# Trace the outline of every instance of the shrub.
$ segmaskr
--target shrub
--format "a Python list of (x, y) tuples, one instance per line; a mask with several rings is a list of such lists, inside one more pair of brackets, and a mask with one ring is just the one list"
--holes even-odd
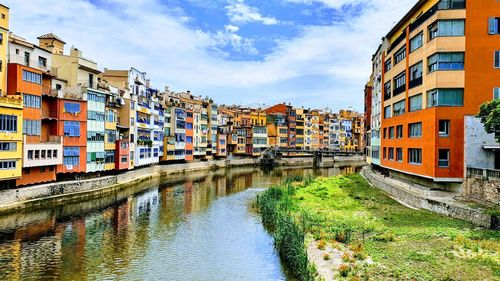
[(351, 259), (350, 255), (348, 254), (350, 253), (344, 253), (341, 257), (342, 261), (346, 263), (350, 261)]
[(339, 273), (342, 277), (347, 277), (350, 271), (350, 266), (346, 264), (341, 264), (338, 269)]
[(376, 235), (373, 239), (376, 241), (385, 242), (391, 242), (395, 241), (395, 234), (389, 231), (381, 234)]
[(325, 250), (326, 245), (326, 241), (324, 240), (320, 240), (317, 245), (317, 248), (321, 250)]

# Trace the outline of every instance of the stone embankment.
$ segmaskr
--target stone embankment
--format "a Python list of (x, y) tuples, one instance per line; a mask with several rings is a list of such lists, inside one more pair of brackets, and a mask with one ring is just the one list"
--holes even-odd
[(452, 192), (439, 191), (427, 189), (421, 186), (409, 183), (393, 178), (387, 177), (379, 173), (372, 170), (370, 166), (366, 166), (362, 169), (361, 174), (371, 185), (384, 191), (401, 203), (410, 207), (429, 210), (436, 213), (471, 222), (476, 225), (488, 228), (497, 229), (500, 227), (495, 221), (497, 221), (495, 217), (489, 214), (483, 208), (473, 208), (462, 202), (454, 199), (460, 195)]
[[(211, 170), (215, 170), (220, 168), (260, 166), (260, 159), (244, 158), (236, 159), (217, 160), (202, 162), (150, 166), (129, 171), (117, 175), (105, 176), (93, 179), (68, 181), (51, 183), (0, 191), (0, 213), (9, 212), (16, 210), (43, 205), (45, 200), (49, 199), (53, 202), (79, 201), (88, 198), (106, 194), (136, 184), (156, 178), (173, 174), (183, 174), (196, 171)], [(277, 161), (278, 166), (308, 166), (312, 165), (313, 161), (312, 157), (300, 157), (296, 158), (285, 158)], [(349, 160), (345, 162), (359, 161), (358, 157), (350, 159), (342, 159), (342, 161)], [(327, 164), (333, 164), (333, 160)]]

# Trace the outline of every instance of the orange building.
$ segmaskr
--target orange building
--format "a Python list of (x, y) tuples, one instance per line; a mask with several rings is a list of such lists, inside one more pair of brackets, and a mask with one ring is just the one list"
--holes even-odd
[(24, 101), (23, 117), (23, 162), (22, 177), (16, 181), (18, 186), (56, 181), (56, 166), (62, 163), (62, 142), (61, 137), (57, 135), (57, 117), (55, 113), (56, 101), (52, 95), (51, 87), (53, 75), (51, 73), (51, 53), (15, 35), (11, 34), (9, 41), (10, 52), (8, 70), (8, 94), (22, 96)]
[(72, 173), (82, 173), (86, 172), (86, 155), (87, 135), (87, 103), (77, 88), (67, 87), (61, 95), (63, 97), (58, 99), (57, 115), (58, 123), (58, 135), (64, 136), (63, 143), (63, 163), (57, 167), (57, 174)]
[[(477, 114), (480, 104), (493, 98), (494, 87), (499, 87), (500, 69), (494, 67), (495, 51), (500, 49), (500, 36), (489, 34), (489, 22), (500, 17), (500, 4), (496, 1), (472, 1), (458, 0), (454, 1), (420, 0), (388, 34), (384, 39), (387, 49), (382, 52), (384, 65), (382, 69), (383, 93), (382, 109), (383, 115), (381, 134), (382, 157), (381, 165), (397, 175), (438, 185), (462, 182), (464, 177), (464, 116)], [(498, 35), (498, 20), (496, 30)]]

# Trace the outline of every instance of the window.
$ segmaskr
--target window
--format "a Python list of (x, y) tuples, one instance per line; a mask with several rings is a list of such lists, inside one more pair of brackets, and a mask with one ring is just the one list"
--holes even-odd
[(79, 165), (80, 149), (79, 147), (64, 147), (63, 156), (63, 164), (66, 166), (77, 166)]
[(186, 136), (186, 143), (193, 143), (193, 137), (191, 136)]
[(29, 150), (28, 153), (27, 158), (30, 160), (34, 159), (33, 158), (33, 154), (34, 154), (33, 150)]
[(494, 68), (500, 68), (500, 51), (495, 51), (494, 54)]
[(412, 112), (417, 111), (422, 109), (422, 94), (418, 94), (418, 95), (413, 96), (409, 98), (409, 107), (410, 105), (409, 111)]
[(391, 98), (392, 97), (391, 86), (391, 81), (390, 81), (384, 84), (384, 100), (387, 100)]
[(112, 110), (108, 110), (106, 113), (106, 122), (113, 123), (117, 122), (116, 121), (116, 113)]
[(105, 154), (105, 163), (111, 164), (109, 163), (115, 163), (115, 155), (114, 151), (106, 151)]
[(439, 136), (442, 137), (448, 137), (450, 132), (450, 120), (439, 120)]
[(396, 161), (401, 162), (403, 161), (403, 149), (401, 148), (396, 148)]
[(39, 150), (35, 150), (34, 153), (34, 159), (40, 159), (40, 151)]
[(442, 106), (463, 106), (463, 99), (464, 89), (435, 89), (427, 93), (427, 107)]
[(491, 36), (492, 35), (500, 34), (500, 18), (491, 17), (488, 21), (488, 32)]
[(24, 58), (24, 62), (26, 66), (29, 66), (30, 64), (30, 53), (26, 52), (25, 51)]
[(450, 151), (447, 149), (439, 149), (438, 154), (438, 167), (449, 167), (449, 163)]
[(68, 121), (64, 121), (64, 136), (75, 137), (79, 137), (80, 135), (80, 122)]
[(384, 66), (385, 72), (387, 72), (391, 69), (392, 65), (392, 63), (391, 58), (390, 58), (386, 60)]
[(39, 56), (38, 59), (38, 65), (39, 67), (43, 67), (43, 68), (47, 67), (47, 59), (43, 57)]
[(108, 143), (115, 143), (116, 141), (116, 131), (112, 130), (106, 130), (107, 140)]
[(412, 88), (418, 86), (422, 84), (423, 62), (421, 61), (416, 64), (410, 67), (410, 88)]
[(65, 102), (64, 105), (64, 112), (67, 113), (76, 114), (81, 112), (81, 108), (79, 103)]
[(17, 116), (13, 115), (8, 115), (0, 114), (0, 131), (7, 132), (17, 132)]
[(17, 143), (13, 142), (0, 142), (0, 151), (17, 151)]
[(401, 61), (406, 58), (406, 46), (403, 46), (402, 48), (397, 51), (394, 55), (394, 65), (398, 64)]
[(383, 131), (383, 138), (386, 139), (387, 137), (387, 128), (384, 128)]
[(121, 163), (125, 163), (128, 162), (128, 157), (126, 156), (121, 156)]
[[(3, 33), (0, 32), (0, 45), (3, 45)], [(3, 13), (2, 15), (4, 15)]]
[(396, 137), (399, 138), (403, 138), (403, 125), (398, 125), (396, 128)]
[(42, 78), (41, 74), (35, 73), (25, 70), (24, 69), (22, 73), (23, 79), (24, 81), (34, 83), (41, 85), (42, 83)]
[(415, 123), (409, 124), (409, 137), (411, 138), (422, 137), (422, 124), (420, 121), (419, 123)]
[(46, 151), (45, 150), (41, 150), (41, 159), (45, 159), (46, 157)]
[(0, 161), (0, 170), (12, 170), (16, 169), (16, 167), (17, 161), (13, 160), (15, 161)]
[(104, 132), (87, 131), (87, 141), (92, 142), (104, 142)]
[(58, 156), (58, 151), (57, 150), (53, 150), (52, 156), (53, 158), (57, 158)]
[(438, 4), (438, 9), (441, 10), (460, 9), (464, 9), (465, 7), (465, 0), (441, 0)]
[(465, 20), (439, 20), (429, 26), (429, 41), (436, 37), (451, 36), (464, 36), (465, 32)]
[(419, 34), (414, 37), (410, 40), (410, 52), (413, 52), (423, 46), (423, 32), (420, 32)]
[(389, 138), (392, 139), (395, 137), (395, 129), (394, 127), (390, 127), (389, 130)]
[(388, 159), (390, 160), (394, 160), (394, 148), (389, 148), (388, 151)]
[(401, 115), (405, 113), (405, 105), (406, 101), (404, 100), (397, 102), (393, 104), (393, 116), (397, 116)]
[(429, 73), (440, 70), (440, 71), (453, 70), (464, 70), (464, 52), (455, 52), (453, 53), (437, 53), (433, 55), (428, 58), (428, 69)]
[(23, 94), (24, 106), (25, 107), (37, 108), (41, 108), (41, 97), (39, 96), (31, 95), (27, 94)]
[(403, 92), (407, 89), (405, 88), (406, 84), (406, 73), (404, 70), (403, 72), (397, 75), (394, 79), (394, 96)]
[(94, 79), (94, 75), (90, 73), (89, 72), (88, 80), (88, 84), (89, 88), (93, 88), (94, 81), (93, 77)]
[(495, 99), (499, 99), (500, 97), (500, 88), (494, 88), (493, 91), (493, 98)]
[(411, 164), (415, 164), (419, 165), (422, 164), (422, 149), (421, 149), (412, 148), (408, 149), (408, 162)]
[(388, 106), (384, 108), (384, 118), (388, 118), (392, 117), (391, 106)]
[(92, 111), (88, 111), (88, 120), (92, 120), (104, 122), (105, 120), (105, 114), (100, 112)]
[(387, 149), (385, 148), (383, 148), (383, 159), (387, 159)]
[(23, 125), (23, 134), (31, 136), (40, 136), (41, 134), (41, 121), (39, 120), (24, 120)]

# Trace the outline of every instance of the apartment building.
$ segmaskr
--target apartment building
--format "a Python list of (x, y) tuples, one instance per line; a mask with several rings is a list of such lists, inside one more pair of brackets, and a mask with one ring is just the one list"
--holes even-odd
[(9, 31), (10, 12), (8, 7), (0, 4), (0, 68), (1, 72), (0, 79), (0, 96), (5, 96), (7, 89), (7, 73), (8, 53)]
[(384, 64), (383, 53), (386, 48), (385, 43), (379, 45), (378, 49), (372, 57), (372, 71), (371, 82), (372, 86), (371, 93), (371, 117), (367, 118), (367, 122), (370, 122), (370, 133), (367, 133), (367, 136), (370, 140), (368, 145), (370, 154), (369, 158), (372, 165), (380, 166), (381, 154), (381, 138), (382, 106), (382, 92), (384, 84), (382, 80), (382, 72)]
[(482, 102), (493, 99), (498, 92), (500, 77), (500, 42), (499, 29), (500, 7), (497, 1), (474, 1), (456, 0), (450, 1), (420, 0), (391, 30), (383, 39), (382, 58), (383, 63), (381, 79), (383, 84), (383, 97), (382, 106), (383, 112), (381, 145), (382, 151), (381, 166), (390, 170), (393, 174), (406, 177), (413, 180), (426, 181), (431, 184), (443, 184), (460, 183), (464, 177), (464, 168), (467, 164), (464, 160), (464, 115), (476, 115)]
[[(120, 154), (120, 162), (116, 165), (122, 168), (126, 166), (130, 169), (134, 168), (135, 151), (136, 137), (137, 133), (136, 122), (137, 114), (136, 110), (137, 100), (137, 95), (131, 93), (135, 88), (135, 80), (132, 76), (137, 71), (133, 68), (129, 70), (116, 70), (104, 69), (104, 72), (100, 74), (101, 79), (105, 82), (119, 90), (119, 95), (109, 96), (111, 108), (116, 108), (118, 114), (116, 128), (117, 126), (119, 140), (117, 140), (123, 147), (128, 141), (128, 163), (122, 163), (124, 155)], [(126, 153), (122, 148), (121, 153)]]
[(51, 53), (13, 34), (9, 35), (9, 43), (8, 85), (7, 94), (13, 96), (23, 96), (23, 163), (22, 178), (17, 180), (17, 186), (56, 181), (56, 167), (62, 164), (62, 137), (57, 135), (57, 99), (52, 96)]
[(305, 146), (305, 118), (304, 109), (302, 108), (298, 108), (293, 111), (295, 111), (296, 121), (296, 147), (299, 149), (303, 149)]
[(365, 125), (364, 129), (366, 133), (365, 136), (366, 146), (366, 150), (365, 152), (366, 156), (366, 160), (368, 164), (372, 164), (372, 154), (370, 142), (371, 142), (371, 131), (372, 97), (372, 90), (373, 88), (372, 83), (372, 79), (371, 76), (369, 82), (365, 85), (364, 96), (364, 125)]

